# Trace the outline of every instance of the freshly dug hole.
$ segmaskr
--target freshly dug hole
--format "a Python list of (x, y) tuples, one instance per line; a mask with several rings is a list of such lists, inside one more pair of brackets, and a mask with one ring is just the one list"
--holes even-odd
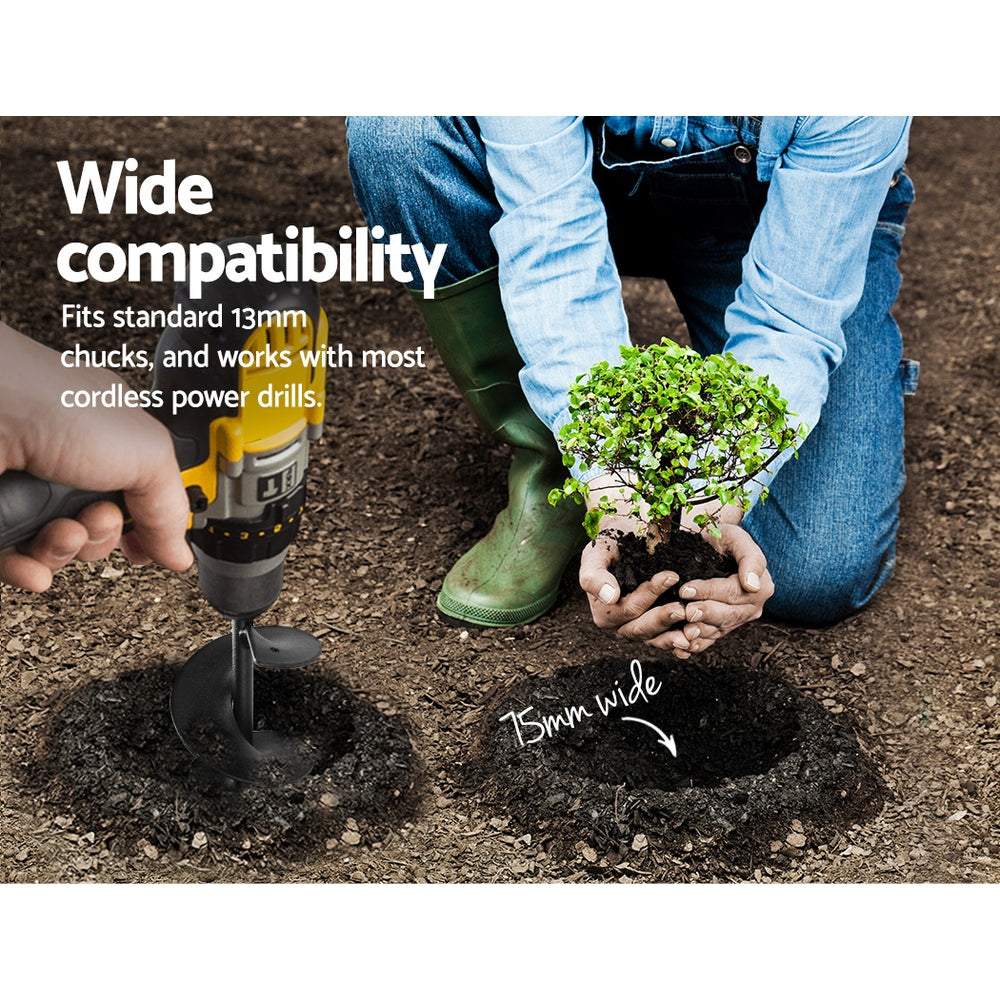
[(376, 839), (380, 831), (403, 821), (413, 808), (416, 764), (410, 741), (394, 720), (313, 669), (301, 671), (258, 671), (254, 688), (257, 726), (308, 740), (317, 762), (309, 776), (287, 787), (227, 790), (186, 751), (170, 722), (169, 699), (176, 669), (162, 664), (79, 686), (58, 711), (36, 758), (29, 792), (60, 813), (74, 813), (84, 826), (130, 850), (141, 837), (160, 849), (186, 854), (194, 833), (205, 833), (211, 846), (246, 855), (265, 853), (272, 857), (297, 857), (323, 847), (326, 839), (339, 837), (348, 818), (354, 820), (365, 839)]
[[(548, 679), (521, 683), (498, 700), (480, 745), (482, 753), (476, 767), (485, 800), (508, 811), (524, 824), (553, 817), (570, 828), (570, 836), (589, 835), (595, 843), (607, 845), (643, 832), (671, 839), (698, 833), (760, 843), (794, 818), (817, 827), (843, 827), (881, 807), (883, 790), (875, 768), (851, 731), (822, 708), (778, 679), (733, 665), (708, 668), (688, 661), (605, 658), (586, 665), (566, 668)], [(521, 726), (521, 747), (510, 711), (542, 727)], [(674, 740), (677, 756), (673, 756), (651, 724)], [(616, 704), (604, 716), (600, 703), (617, 690)]]

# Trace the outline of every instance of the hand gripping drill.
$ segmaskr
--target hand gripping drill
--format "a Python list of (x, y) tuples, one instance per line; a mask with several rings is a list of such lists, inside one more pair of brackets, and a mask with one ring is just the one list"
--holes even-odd
[[(200, 588), (209, 603), (232, 622), (231, 635), (208, 644), (191, 658), (177, 678), (170, 703), (174, 725), (187, 748), (213, 770), (239, 783), (281, 784), (307, 774), (312, 764), (299, 742), (254, 729), (253, 666), (284, 668), (304, 666), (320, 656), (320, 644), (309, 634), (285, 627), (254, 628), (253, 620), (276, 600), (282, 585), (285, 558), (304, 509), (309, 443), (320, 438), (325, 405), (325, 361), (328, 327), (314, 283), (265, 280), (238, 282), (225, 276), (204, 286), (202, 298), (192, 301), (187, 283), (178, 287), (169, 325), (157, 344), (153, 396), (161, 404), (150, 410), (169, 429), (192, 507), (188, 539), (197, 558)], [(88, 493), (40, 480), (18, 470), (0, 475), (0, 547), (22, 544), (56, 517), (72, 517), (97, 499), (112, 499), (125, 509), (121, 495)]]

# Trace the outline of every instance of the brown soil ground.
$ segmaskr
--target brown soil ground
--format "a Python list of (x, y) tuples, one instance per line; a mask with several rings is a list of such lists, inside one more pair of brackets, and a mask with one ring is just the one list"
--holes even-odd
[[(787, 683), (854, 730), (885, 786), (883, 808), (823, 821), (783, 814), (780, 828), (721, 835), (707, 827), (590, 829), (584, 816), (568, 827), (547, 813), (505, 808), (483, 773), (485, 741), (514, 686), (543, 689), (557, 674), (613, 655), (666, 673), (671, 664), (598, 632), (570, 572), (555, 610), (525, 629), (479, 632), (448, 627), (436, 615), (433, 598), (448, 567), (487, 527), (505, 500), (506, 456), (470, 421), (405, 294), (393, 285), (331, 283), (322, 290), (333, 341), (351, 349), (425, 347), (426, 370), (332, 369), (325, 438), (312, 452), (308, 517), (288, 560), (284, 593), (264, 621), (302, 627), (321, 637), (326, 653), (314, 672), (275, 696), (321, 702), (330, 717), (366, 718), (396, 773), (369, 779), (362, 755), (342, 772), (340, 791), (315, 789), (325, 813), (305, 794), (260, 804), (197, 797), (165, 713), (170, 678), (192, 652), (227, 629), (200, 596), (195, 575), (131, 568), (117, 552), (107, 563), (69, 566), (45, 596), (3, 589), (0, 676), (2, 698), (3, 882), (629, 881), (999, 882), (1000, 878), (999, 570), (1000, 448), (998, 318), (1000, 311), (1000, 186), (995, 119), (918, 119), (913, 128), (909, 168), (918, 189), (900, 264), (905, 278), (897, 309), (909, 355), (922, 362), (920, 389), (908, 406), (908, 471), (896, 576), (863, 614), (823, 630), (762, 621), (721, 642), (701, 662), (710, 669), (747, 666)], [(169, 285), (69, 285), (56, 276), (56, 252), (66, 241), (198, 241), (315, 224), (318, 237), (335, 243), (338, 226), (364, 224), (351, 196), (341, 120), (12, 120), (3, 124), (3, 320), (55, 347), (78, 339), (61, 325), (61, 305), (161, 307), (169, 303)], [(129, 156), (147, 167), (176, 157), (179, 174), (202, 173), (215, 185), (214, 211), (203, 218), (69, 216), (54, 163)], [(625, 289), (636, 339), (684, 334), (668, 293), (656, 283), (633, 281)], [(122, 337), (109, 329), (82, 338), (95, 347), (118, 346)], [(151, 347), (156, 332), (130, 334), (130, 345)]]

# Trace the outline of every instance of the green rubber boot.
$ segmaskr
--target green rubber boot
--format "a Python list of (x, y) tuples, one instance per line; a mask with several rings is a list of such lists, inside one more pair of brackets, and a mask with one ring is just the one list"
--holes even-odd
[(445, 578), (436, 605), (445, 619), (482, 626), (507, 627), (521, 625), (536, 619), (554, 604), (564, 568), (585, 544), (582, 507), (568, 500), (553, 508), (548, 502), (549, 491), (563, 484), (567, 471), (552, 435), (527, 404), (517, 376), (524, 364), (511, 337), (502, 307), (496, 267), (438, 290), (432, 300), (414, 296), (443, 362), (483, 429), (514, 450), (508, 478), (509, 503), (496, 519), (489, 533), (455, 564)]

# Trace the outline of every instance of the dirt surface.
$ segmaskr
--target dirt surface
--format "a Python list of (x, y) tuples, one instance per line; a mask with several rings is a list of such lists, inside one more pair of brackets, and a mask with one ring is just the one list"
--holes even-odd
[[(433, 598), (449, 565), (486, 531), (505, 500), (506, 454), (475, 429), (404, 292), (394, 285), (331, 282), (321, 290), (334, 342), (352, 350), (425, 348), (426, 369), (331, 369), (325, 437), (311, 452), (307, 517), (288, 559), (283, 594), (261, 622), (308, 629), (325, 645), (323, 659), (273, 691), (281, 726), (325, 743), (323, 777), (298, 792), (205, 792), (170, 727), (165, 708), (173, 676), (194, 652), (228, 628), (201, 598), (195, 575), (131, 568), (118, 553), (104, 563), (69, 566), (45, 596), (3, 589), (0, 643), (3, 820), (2, 877), (5, 882), (644, 881), (1000, 882), (998, 673), (1000, 453), (998, 322), (1000, 273), (1000, 186), (995, 119), (917, 119), (908, 166), (918, 190), (901, 259), (904, 282), (897, 308), (908, 355), (922, 362), (919, 393), (907, 402), (907, 482), (896, 576), (863, 614), (822, 630), (764, 621), (745, 627), (688, 667), (599, 633), (570, 572), (554, 610), (530, 627), (493, 631), (452, 629), (436, 617)], [(341, 120), (13, 120), (3, 122), (3, 320), (51, 345), (153, 346), (157, 331), (94, 330), (83, 338), (61, 326), (63, 302), (100, 308), (169, 306), (171, 285), (68, 284), (56, 276), (56, 253), (67, 241), (199, 241), (314, 224), (318, 238), (336, 242), (338, 227), (364, 224), (351, 196)], [(718, 823), (671, 808), (622, 810), (613, 790), (656, 786), (656, 776), (603, 774), (611, 811), (572, 793), (553, 764), (551, 795), (566, 794), (562, 810), (522, 795), (501, 770), (521, 761), (496, 741), (511, 734), (499, 717), (538, 698), (590, 696), (615, 677), (627, 678), (632, 659), (673, 690), (684, 679), (728, 670), (733, 701), (751, 688), (833, 725), (868, 788), (838, 812), (809, 804), (770, 809), (766, 792), (748, 792), (767, 822)], [(208, 217), (69, 215), (54, 161), (128, 157), (150, 167), (175, 157), (179, 174), (203, 173), (217, 192)], [(628, 281), (625, 293), (636, 340), (684, 333), (667, 290), (653, 281)], [(591, 737), (582, 726), (523, 749), (552, 751), (565, 736)], [(765, 756), (751, 768), (757, 778), (773, 772)], [(351, 759), (349, 733), (367, 749)]]

